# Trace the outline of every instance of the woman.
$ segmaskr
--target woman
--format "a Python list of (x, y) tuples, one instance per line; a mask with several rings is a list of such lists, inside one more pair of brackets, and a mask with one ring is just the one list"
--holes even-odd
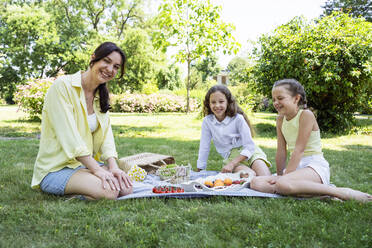
[[(103, 198), (112, 199), (132, 193), (132, 182), (126, 173), (119, 169), (116, 161), (117, 154), (109, 118), (109, 96), (106, 83), (114, 78), (120, 69), (123, 77), (126, 58), (121, 49), (111, 42), (104, 42), (94, 51), (87, 71), (59, 77), (49, 89), (46, 95), (42, 115), (42, 127), (39, 151), (36, 159), (32, 181), (32, 188), (40, 188), (45, 192), (57, 195), (82, 195), (88, 199), (98, 199)], [(94, 158), (101, 159), (105, 164), (97, 162)]]

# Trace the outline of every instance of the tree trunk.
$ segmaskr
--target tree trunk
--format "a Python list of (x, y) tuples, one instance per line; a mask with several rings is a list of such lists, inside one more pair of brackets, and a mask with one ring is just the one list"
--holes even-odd
[(187, 104), (186, 113), (189, 113), (190, 109), (189, 101), (190, 95), (190, 68), (191, 62), (189, 58), (187, 61), (187, 81), (186, 85), (187, 91)]

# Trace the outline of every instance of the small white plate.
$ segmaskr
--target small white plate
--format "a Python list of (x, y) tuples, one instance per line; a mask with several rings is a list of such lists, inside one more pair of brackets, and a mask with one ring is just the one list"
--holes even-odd
[[(250, 173), (248, 173), (250, 175), (246, 178), (241, 178), (240, 175), (242, 173), (246, 173), (248, 172), (243, 171), (245, 172), (229, 173), (220, 173), (214, 176), (209, 176), (205, 178), (199, 178), (195, 180), (183, 183), (180, 185), (184, 188), (185, 192), (189, 192), (210, 191), (237, 191), (248, 186), (254, 175)], [(203, 183), (206, 181), (212, 181), (212, 182), (218, 179), (224, 180), (225, 178), (229, 178), (233, 181), (238, 180), (244, 180), (245, 182), (241, 184), (233, 184), (229, 186), (208, 187)]]

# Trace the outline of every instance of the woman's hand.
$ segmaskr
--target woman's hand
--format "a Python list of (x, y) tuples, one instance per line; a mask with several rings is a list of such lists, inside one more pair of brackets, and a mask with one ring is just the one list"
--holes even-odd
[(132, 182), (130, 178), (125, 172), (118, 168), (115, 168), (110, 170), (113, 175), (117, 180), (119, 183), (121, 191), (122, 190), (124, 190), (126, 188), (130, 188), (132, 186)]
[(120, 189), (119, 183), (117, 179), (112, 172), (109, 171), (102, 168), (97, 169), (99, 170), (94, 171), (94, 173), (93, 174), (101, 179), (102, 181), (103, 188), (106, 189), (107, 184), (113, 191), (119, 191)]

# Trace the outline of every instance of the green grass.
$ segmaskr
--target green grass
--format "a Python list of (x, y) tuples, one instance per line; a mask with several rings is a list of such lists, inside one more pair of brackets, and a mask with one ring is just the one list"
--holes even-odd
[[(121, 201), (102, 200), (94, 202), (75, 200), (68, 201), (63, 197), (56, 197), (32, 190), (30, 186), (34, 161), (37, 154), (39, 141), (35, 138), (40, 131), (40, 123), (26, 120), (24, 112), (16, 112), (17, 106), (0, 106), (0, 136), (8, 139), (0, 138), (0, 247), (253, 247), (372, 247), (372, 204), (362, 204), (354, 201), (344, 202), (325, 200), (296, 200), (291, 198), (275, 199), (218, 197), (199, 199), (137, 199)], [(173, 155), (178, 163), (191, 163), (195, 169), (199, 142), (201, 120), (196, 118), (196, 114), (185, 115), (181, 114), (126, 114), (112, 113), (112, 122), (119, 156), (125, 156), (146, 151)], [(362, 132), (357, 135), (323, 135), (324, 154), (331, 166), (331, 182), (339, 186), (347, 186), (372, 193), (372, 135), (367, 132)], [(274, 163), (276, 141), (275, 136), (275, 114), (256, 113), (249, 116), (257, 131), (255, 141), (267, 154), (269, 159)], [(219, 169), (221, 159), (213, 147), (210, 156), (208, 169)], [(362, 122), (363, 130), (371, 130), (372, 120)]]

